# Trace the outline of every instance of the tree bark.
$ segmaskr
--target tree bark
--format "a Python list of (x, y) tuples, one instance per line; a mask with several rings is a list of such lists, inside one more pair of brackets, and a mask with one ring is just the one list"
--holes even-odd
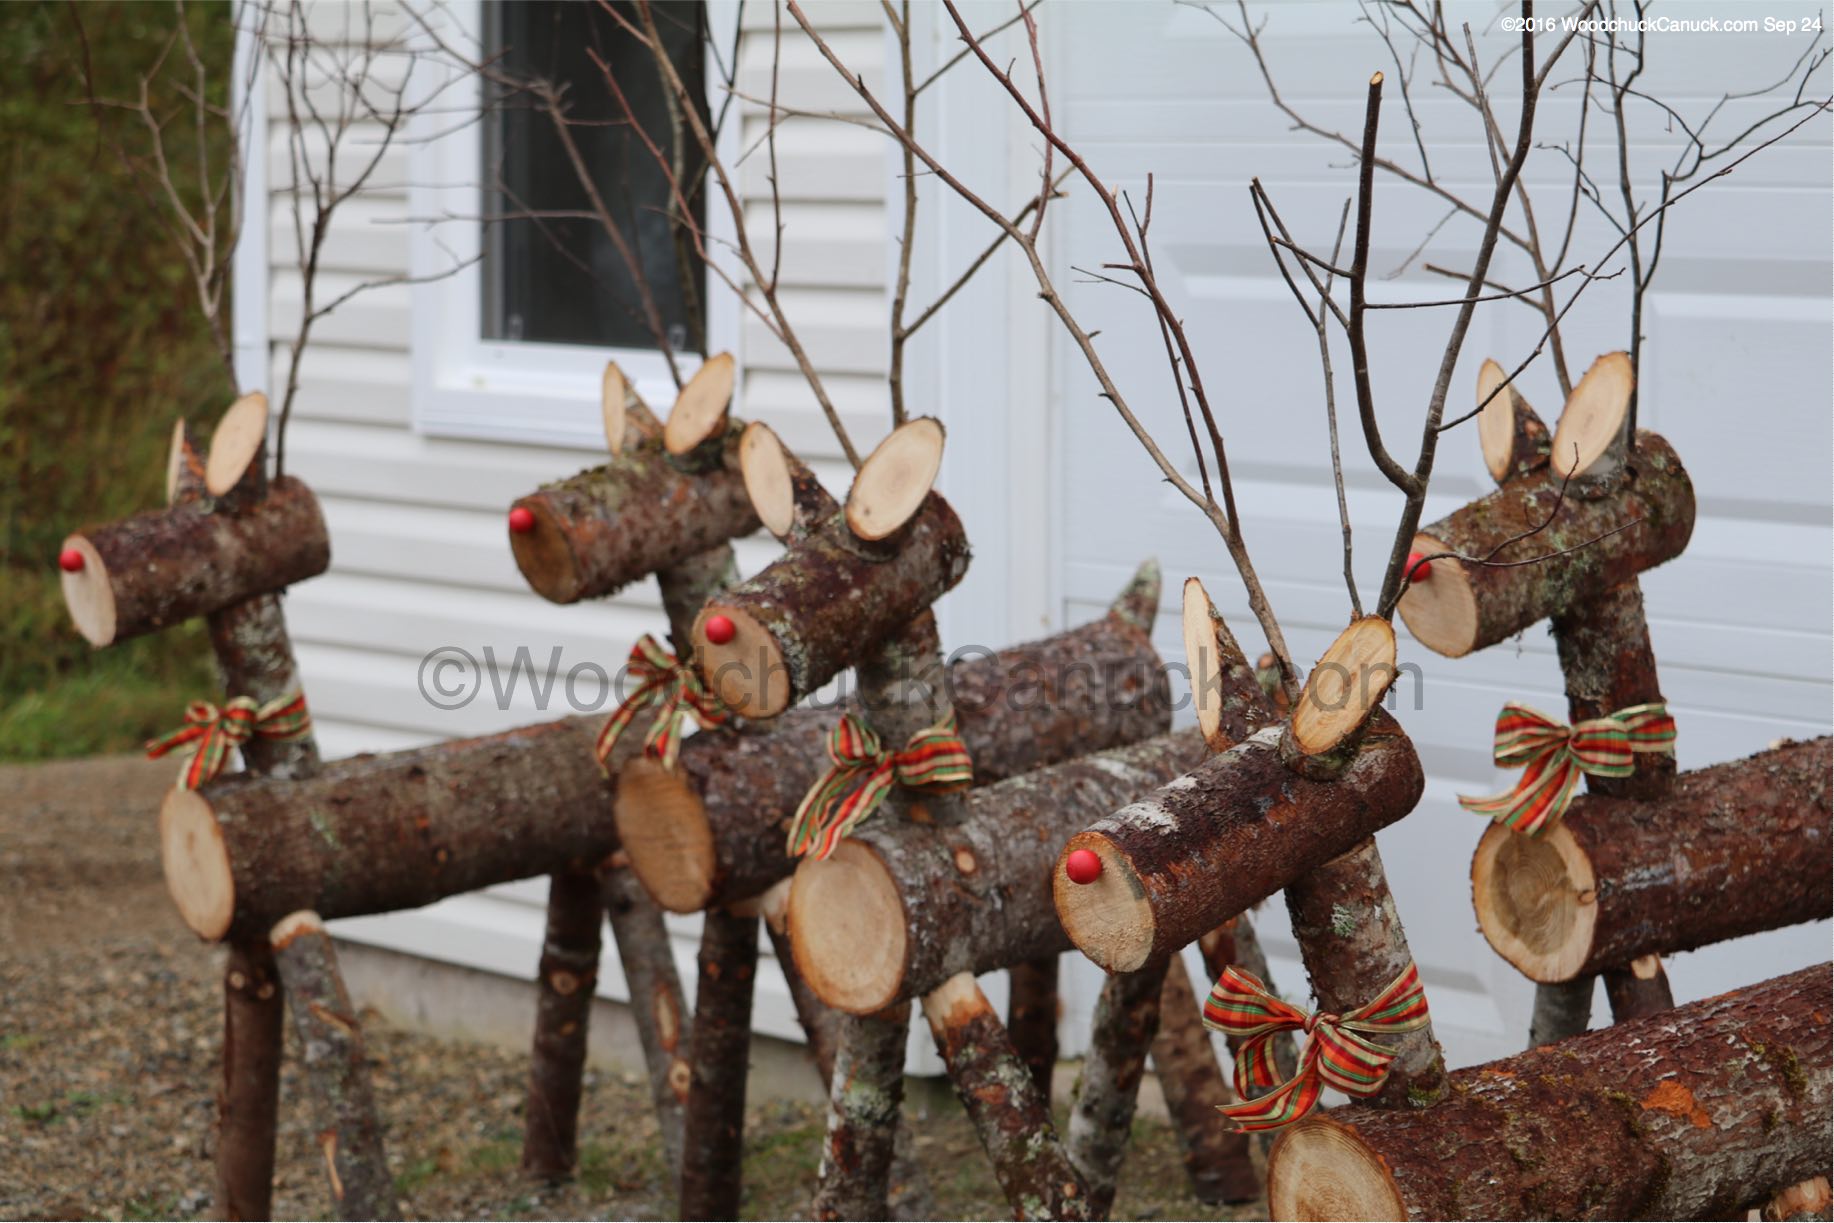
[[(1561, 483), (1548, 467), (1509, 480), (1502, 487), (1419, 532), (1411, 549), (1434, 559), (1430, 577), (1412, 584), (1398, 605), (1403, 619), (1420, 643), (1446, 656), (1458, 657), (1503, 640), (1540, 621), (1679, 555), (1692, 535), (1696, 509), (1691, 481), (1671, 446), (1659, 436), (1643, 432), (1628, 460), (1635, 477), (1622, 483), (1615, 492), (1592, 501), (1560, 496)], [(1478, 564), (1440, 555), (1446, 553), (1503, 563), (1546, 557), (1536, 563), (1506, 566)]]
[[(970, 552), (961, 523), (946, 501), (932, 493), (912, 520), (891, 539), (871, 545), (852, 536), (838, 518), (795, 542), (768, 568), (707, 603), (695, 632), (696, 655), (707, 686), (736, 711), (747, 717), (768, 718), (780, 714), (863, 657), (869, 647), (897, 633), (962, 579)], [(729, 642), (713, 643), (703, 632), (708, 617), (726, 616), (737, 629)]]
[(602, 905), (600, 880), (595, 870), (585, 869), (555, 873), (550, 879), (544, 944), (538, 970), (536, 1019), (532, 1049), (521, 1165), (525, 1173), (544, 1178), (558, 1178), (571, 1174), (577, 1158), (577, 1126), (588, 1033), (600, 958)]
[(206, 513), (192, 503), (146, 511), (114, 523), (91, 527), (69, 537), (64, 544), (84, 555), (82, 569), (61, 575), (65, 599), (75, 625), (94, 646), (105, 646), (214, 612), (320, 574), (329, 566), (330, 552), (327, 530), (315, 495), (299, 480), (284, 477), (273, 481), (265, 500), (243, 513)]
[(283, 1024), (285, 1005), (272, 950), (264, 941), (230, 945), (224, 981), (225, 1017), (216, 1143), (216, 1210), (226, 1220), (253, 1220), (270, 1218)]
[(604, 905), (629, 992), (631, 1009), (645, 1059), (651, 1095), (671, 1184), (678, 1186), (682, 1167), (684, 1120), (691, 1075), (687, 1054), (691, 1032), (680, 981), (662, 914), (651, 902), (626, 867), (614, 866), (604, 872)]
[[(634, 761), (622, 776), (616, 812), (620, 839), (640, 880), (666, 910), (685, 913), (756, 896), (791, 874), (797, 862), (786, 853), (786, 834), (795, 810), (827, 765), (826, 740), (840, 714), (811, 708), (793, 710), (770, 723), (738, 732), (694, 736), (683, 742), (677, 769), (671, 774), (652, 761)], [(973, 758), (977, 788), (1085, 753), (1163, 734), (1170, 722), (1169, 687), (1151, 641), (1137, 625), (1113, 615), (1040, 641), (960, 660), (946, 674), (961, 734)], [(1116, 606), (1134, 606), (1131, 586)]]
[(793, 878), (790, 935), (799, 971), (820, 998), (843, 1011), (866, 1015), (902, 999), (921, 997), (961, 972), (981, 973), (1057, 954), (1069, 948), (1052, 902), (1051, 879), (1059, 845), (1076, 830), (1173, 778), (1202, 757), (1200, 733), (1190, 730), (1081, 758), (968, 793), (966, 821), (955, 827), (927, 827), (907, 821), (876, 820), (863, 823), (827, 860), (804, 859)]
[(182, 916), (207, 940), (257, 934), (280, 915), (310, 904), (326, 919), (412, 908), (494, 884), (602, 862), (618, 847), (610, 811), (617, 783), (599, 772), (592, 753), (598, 718), (578, 717), (478, 738), (335, 762), (304, 780), (263, 779), (244, 774), (222, 777), (195, 791), (173, 789), (161, 808), (161, 837), (167, 883)]
[(1169, 962), (1161, 959), (1135, 972), (1111, 975), (1106, 979), (1094, 1012), (1090, 1043), (1073, 1094), (1066, 1130), (1065, 1153), (1084, 1184), (1090, 1213), (1096, 1218), (1108, 1218), (1129, 1139), (1146, 1061), (1159, 1025), (1159, 1007)]
[(1098, 1216), (1086, 1188), (1055, 1133), (1047, 1101), (1020, 1060), (992, 1008), (969, 974), (963, 973), (924, 998), (924, 1012), (950, 1078), (976, 1130), (1016, 1220), (1090, 1219)]
[(1047, 1101), (1051, 1099), (1053, 1073), (1058, 1057), (1057, 1027), (1059, 1007), (1059, 958), (1054, 955), (1037, 960), (1016, 964), (1009, 969), (1008, 1033), (1021, 1059), (1031, 1072), (1035, 1083)]
[(1151, 1048), (1152, 1063), (1170, 1114), (1194, 1197), (1207, 1205), (1250, 1202), (1261, 1197), (1260, 1178), (1254, 1167), (1247, 1136), (1231, 1129), (1217, 1110), (1233, 1100), (1201, 1017), (1200, 1005), (1181, 957), (1170, 958), (1159, 1003), (1158, 1029)]
[(1719, 1218), (1827, 1168), (1830, 1119), (1830, 967), (1824, 964), (1643, 1020), (1619, 1024), (1483, 1066), (1456, 1071), (1449, 1097), (1431, 1111), (1381, 1110), (1359, 1105), (1313, 1116), (1293, 1127), (1277, 1142), (1268, 1169), (1270, 1212), (1276, 1218), (1482, 1218), (1643, 1219)]
[(1587, 1031), (1589, 1027), (1596, 980), (1589, 976), (1569, 982), (1537, 985), (1529, 1030), (1529, 1048), (1539, 1048)]
[[(1367, 1003), (1412, 963), (1412, 956), (1374, 838), (1288, 884), (1285, 897), (1320, 1012), (1343, 1014)], [(1378, 1106), (1422, 1108), (1436, 1103), (1447, 1091), (1447, 1076), (1443, 1053), (1430, 1024), (1382, 1042), (1397, 1053), (1384, 1084), (1371, 1101)]]
[(901, 1116), (904, 1059), (910, 1012), (908, 1004), (900, 1004), (877, 1016), (843, 1016), (838, 1023), (839, 1039), (831, 1078), (828, 1120), (812, 1214), (820, 1220), (871, 1220), (889, 1217), (888, 1202), (893, 1146), (881, 1136), (895, 1132)]
[(1667, 974), (1660, 958), (1652, 955), (1640, 958), (1624, 968), (1609, 971), (1603, 974), (1608, 1002), (1615, 1022), (1645, 1018), (1673, 1008), (1675, 1003)]
[(706, 912), (699, 958), (699, 981), (690, 1050), (690, 1084), (685, 1119), (681, 1183), (681, 1215), (684, 1220), (737, 1219), (742, 1195), (741, 1171), (753, 993), (758, 955), (758, 915), (754, 905), (743, 909), (719, 908)]
[(1089, 848), (1103, 861), (1102, 874), (1090, 885), (1073, 884), (1060, 866), (1052, 872), (1058, 913), (1072, 941), (1096, 963), (1111, 972), (1133, 971), (1156, 957), (1175, 952), (1224, 921), (1343, 854), (1412, 810), (1423, 789), (1424, 777), (1411, 743), (1395, 722), (1378, 710), (1348, 767), (1333, 780), (1314, 780), (1289, 770), (1278, 747), (1280, 726), (1268, 726), (1227, 752), (1212, 757), (1157, 791), (1082, 827), (1059, 855)]
[(533, 590), (551, 601), (564, 604), (605, 595), (756, 530), (759, 526), (737, 466), (738, 427), (728, 429), (720, 463), (700, 472), (666, 454), (659, 440), (643, 440), (599, 466), (548, 486), (513, 503), (530, 511), (535, 522), (529, 531), (510, 534), (511, 547), (521, 571)]
[(1830, 916), (1834, 894), (1827, 868), (1834, 817), (1829, 768), (1834, 767), (1834, 741), (1824, 737), (1680, 775), (1668, 796), (1655, 802), (1588, 795), (1577, 797), (1561, 822), (1532, 839), (1493, 824), (1480, 842), (1471, 873), (1479, 924), (1496, 952), (1535, 981), (1566, 981), (1627, 964), (1641, 956), (1673, 954), (1748, 934)]
[(317, 914), (302, 912), (287, 917), (272, 930), (275, 959), (290, 1000), (294, 1027), (301, 1046), (305, 1071), (317, 1102), (319, 1118), (318, 1143), (322, 1151), (338, 1217), (349, 1221), (400, 1218), (387, 1161), (358, 1019), (337, 967), (331, 940)]

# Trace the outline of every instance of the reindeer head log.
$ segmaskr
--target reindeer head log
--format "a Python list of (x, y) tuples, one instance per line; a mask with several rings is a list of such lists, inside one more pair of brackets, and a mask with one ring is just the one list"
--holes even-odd
[(272, 480), (264, 500), (240, 513), (209, 512), (196, 501), (144, 512), (112, 524), (90, 527), (65, 539), (64, 548), (82, 555), (83, 566), (62, 573), (63, 594), (75, 627), (95, 646), (104, 646), (226, 608), (325, 572), (329, 564), (331, 545), (318, 500), (307, 486), (290, 476)]
[(1403, 620), (1420, 643), (1448, 657), (1459, 657), (1505, 639), (1550, 616), (1680, 555), (1692, 534), (1696, 509), (1692, 481), (1670, 444), (1657, 435), (1640, 431), (1626, 459), (1626, 477), (1609, 493), (1589, 500), (1562, 494), (1562, 479), (1550, 466), (1509, 478), (1495, 491), (1417, 533), (1411, 549), (1434, 559), (1430, 578), (1412, 583), (1398, 605)]

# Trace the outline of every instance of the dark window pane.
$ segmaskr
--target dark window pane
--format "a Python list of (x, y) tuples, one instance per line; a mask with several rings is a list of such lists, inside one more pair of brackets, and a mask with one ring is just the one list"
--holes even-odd
[[(698, 281), (699, 266), (685, 237), (677, 235), (667, 177), (624, 119), (624, 112), (591, 56), (594, 51), (610, 68), (645, 132), (667, 156), (676, 148), (663, 81), (648, 53), (596, 3), (559, 0), (495, 0), (486, 6), (487, 40), (502, 72), (519, 81), (541, 79), (563, 86), (569, 132), (626, 244), (639, 261), (662, 327), (679, 349), (703, 349), (698, 283), (682, 284), (684, 256)], [(486, 227), (483, 328), (485, 339), (653, 348), (656, 342), (639, 286), (618, 246), (597, 219), (512, 219)], [(487, 210), (497, 214), (595, 211), (550, 117), (524, 93), (501, 98), (487, 130), (484, 175)], [(704, 98), (702, 44), (704, 8), (697, 0), (677, 0), (651, 6), (677, 71), (698, 101)], [(701, 161), (691, 132), (681, 132), (684, 189), (700, 179)], [(690, 198), (697, 218), (704, 212), (698, 191)], [(618, 10), (634, 21), (632, 6), (620, 2)]]

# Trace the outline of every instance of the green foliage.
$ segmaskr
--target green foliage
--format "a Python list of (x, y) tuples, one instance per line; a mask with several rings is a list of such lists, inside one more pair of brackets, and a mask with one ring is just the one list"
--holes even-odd
[[(131, 749), (153, 731), (175, 725), (185, 700), (214, 689), (198, 626), (94, 652), (69, 625), (58, 590), (55, 556), (68, 531), (161, 504), (166, 443), (178, 415), (209, 419), (233, 396), (234, 389), (212, 342), (180, 250), (103, 134), (108, 121), (132, 153), (145, 149), (131, 115), (86, 106), (85, 58), (99, 97), (132, 98), (175, 30), (178, 8), (164, 3), (52, 4), (0, 4), (0, 183), (0, 316), (0, 761)], [(168, 120), (167, 149), (183, 192), (196, 193), (195, 133), (189, 105), (177, 91), (179, 56), (175, 51), (151, 89), (156, 113)], [(194, 41), (219, 91), (228, 78), (234, 38), (227, 3), (187, 5)], [(227, 133), (213, 123), (207, 131), (214, 165), (224, 164)]]

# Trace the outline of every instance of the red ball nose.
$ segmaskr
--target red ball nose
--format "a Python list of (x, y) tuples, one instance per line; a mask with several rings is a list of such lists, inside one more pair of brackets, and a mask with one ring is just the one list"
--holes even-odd
[(508, 524), (511, 531), (520, 534), (530, 532), (535, 527), (535, 519), (531, 510), (526, 507), (516, 506), (509, 511), (508, 518)]
[(1102, 873), (1102, 863), (1100, 857), (1093, 851), (1086, 849), (1079, 849), (1070, 853), (1065, 862), (1065, 872), (1072, 882), (1085, 885), (1094, 882)]
[(85, 568), (84, 556), (77, 548), (71, 547), (63, 549), (59, 557), (59, 566), (62, 571), (69, 573), (79, 572)]
[(1423, 581), (1430, 577), (1433, 562), (1425, 560), (1423, 554), (1418, 552), (1410, 552), (1407, 563), (1410, 581)]
[(716, 645), (722, 645), (731, 642), (736, 634), (736, 627), (729, 617), (722, 615), (712, 615), (704, 623), (704, 634), (708, 641)]

